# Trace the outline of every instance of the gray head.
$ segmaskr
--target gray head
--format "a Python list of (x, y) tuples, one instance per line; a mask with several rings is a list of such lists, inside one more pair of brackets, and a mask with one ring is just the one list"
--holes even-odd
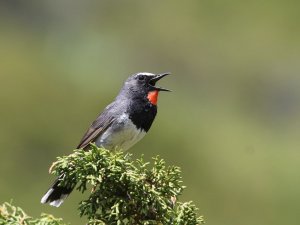
[(140, 72), (135, 74), (134, 74), (127, 79), (124, 84), (124, 87), (136, 92), (137, 91), (148, 92), (156, 90), (159, 91), (170, 91), (170, 90), (163, 88), (155, 86), (157, 81), (158, 81), (162, 78), (168, 75), (170, 75), (170, 73), (153, 74), (154, 73), (144, 72)]
[(140, 72), (130, 76), (125, 82), (118, 97), (121, 98), (144, 98), (148, 98), (151, 103), (153, 101), (149, 99), (150, 97), (154, 95), (156, 99), (158, 95), (158, 92), (163, 91), (172, 91), (170, 90), (156, 86), (157, 81), (168, 75), (170, 75), (170, 73), (165, 73), (157, 74), (146, 72)]

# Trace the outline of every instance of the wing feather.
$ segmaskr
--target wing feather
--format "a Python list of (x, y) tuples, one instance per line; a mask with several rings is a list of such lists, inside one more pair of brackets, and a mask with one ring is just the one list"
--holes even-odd
[(77, 147), (77, 149), (83, 148), (82, 149), (86, 148), (89, 144), (90, 143), (94, 141), (97, 137), (105, 132), (115, 120), (115, 118), (111, 116), (108, 109), (111, 107), (107, 107), (105, 111), (101, 114), (98, 117), (91, 125), (89, 129), (88, 129)]

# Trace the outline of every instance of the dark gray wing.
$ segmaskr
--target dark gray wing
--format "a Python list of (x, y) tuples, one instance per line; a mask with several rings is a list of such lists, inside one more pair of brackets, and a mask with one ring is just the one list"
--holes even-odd
[(98, 117), (91, 125), (81, 140), (78, 146), (77, 145), (77, 149), (83, 149), (89, 145), (89, 143), (93, 142), (97, 137), (105, 132), (115, 120), (115, 118), (111, 115), (114, 113), (109, 113), (113, 105), (109, 105)]

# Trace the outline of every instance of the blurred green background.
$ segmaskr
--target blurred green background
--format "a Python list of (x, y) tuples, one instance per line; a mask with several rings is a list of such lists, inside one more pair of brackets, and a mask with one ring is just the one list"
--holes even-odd
[(0, 144), (0, 198), (1, 202), (13, 199), (13, 203), (24, 208), (27, 213), (37, 217), (41, 212), (51, 213), (73, 224), (83, 224), (85, 220), (77, 217), (77, 204), (83, 197), (79, 192), (72, 194), (62, 207), (57, 209), (38, 202), (54, 178), (48, 174), (48, 168), (57, 156), (69, 154), (98, 113), (115, 97), (123, 82), (130, 74), (141, 71), (156, 72), (172, 71), (173, 75), (163, 80), (160, 85), (175, 91), (160, 95), (158, 116), (149, 134), (130, 151), (136, 156), (144, 154), (147, 159), (159, 154), (168, 162), (182, 167), (184, 183), (188, 187), (180, 200), (193, 200), (205, 217), (207, 224), (220, 225), (263, 225), (300, 224), (300, 194), (300, 106), (300, 2), (290, 0), (240, 1), (236, 0), (152, 1), (65, 1), (54, 0), (42, 1), (0, 0)]

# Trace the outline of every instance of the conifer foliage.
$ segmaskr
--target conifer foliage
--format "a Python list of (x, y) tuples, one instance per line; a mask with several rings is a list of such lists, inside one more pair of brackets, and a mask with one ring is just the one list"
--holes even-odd
[[(164, 160), (159, 157), (154, 157), (151, 163), (144, 161), (142, 157), (138, 159), (132, 159), (132, 154), (119, 151), (115, 152), (100, 148), (91, 144), (91, 149), (87, 151), (80, 149), (67, 156), (59, 157), (51, 168), (50, 172), (61, 178), (61, 185), (70, 185), (70, 187), (76, 186), (76, 189), (82, 192), (89, 192), (89, 197), (79, 203), (79, 215), (87, 218), (89, 224), (112, 225), (141, 224), (146, 225), (150, 224), (177, 225), (196, 225), (204, 222), (202, 217), (197, 215), (197, 209), (192, 202), (179, 202), (178, 198), (182, 193), (185, 187), (182, 184), (181, 172), (179, 167), (173, 166), (167, 166)], [(20, 217), (26, 217), (24, 212), (20, 209), (5, 203), (1, 209), (0, 224), (9, 224), (2, 221), (16, 220)], [(34, 220), (28, 217), (30, 222), (25, 224), (30, 224), (59, 225), (63, 224), (62, 219), (57, 219), (50, 215), (43, 214), (41, 219)], [(40, 220), (48, 221), (41, 224)]]

